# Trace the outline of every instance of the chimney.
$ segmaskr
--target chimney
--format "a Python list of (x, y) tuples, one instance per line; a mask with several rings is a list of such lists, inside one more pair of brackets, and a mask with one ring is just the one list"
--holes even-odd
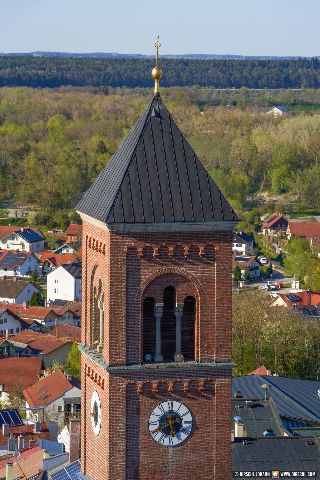
[(22, 304), (24, 309), (27, 309), (27, 302), (24, 301), (23, 304)]
[(244, 431), (244, 426), (242, 422), (238, 421), (236, 421), (234, 425), (235, 429), (234, 436), (236, 438), (243, 438), (245, 436)]
[(6, 480), (13, 480), (14, 476), (13, 478), (13, 472), (14, 464), (11, 462), (10, 462), (6, 464)]
[(40, 433), (41, 431), (41, 426), (40, 422), (35, 422), (34, 427), (34, 433)]
[(10, 436), (8, 439), (7, 444), (7, 449), (10, 451), (14, 452), (16, 449), (15, 439), (14, 438)]
[(9, 437), (10, 429), (9, 424), (4, 423), (2, 426), (2, 433), (4, 437)]
[(20, 453), (23, 448), (24, 450), (24, 437), (20, 434), (18, 438), (18, 449)]
[(70, 419), (69, 426), (70, 441), (69, 458), (69, 462), (71, 463), (79, 459), (80, 457), (80, 420), (78, 419)]

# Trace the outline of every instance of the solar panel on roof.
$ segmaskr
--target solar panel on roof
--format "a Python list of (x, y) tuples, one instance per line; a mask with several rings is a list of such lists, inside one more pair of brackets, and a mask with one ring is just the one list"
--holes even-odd
[(77, 460), (69, 465), (51, 475), (52, 480), (78, 480), (78, 473), (80, 473), (80, 460)]
[(4, 424), (8, 424), (11, 426), (18, 426), (23, 425), (22, 419), (21, 418), (17, 410), (0, 410), (0, 427)]
[(289, 294), (285, 296), (287, 297), (287, 299), (291, 302), (300, 302), (301, 300), (302, 299), (298, 296), (293, 294)]

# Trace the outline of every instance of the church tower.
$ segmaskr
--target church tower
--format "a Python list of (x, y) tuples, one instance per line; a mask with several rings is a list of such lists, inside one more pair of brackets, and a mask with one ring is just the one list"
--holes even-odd
[(94, 480), (195, 480), (225, 480), (231, 477), (231, 295), (232, 291), (231, 260), (232, 232), (238, 218), (182, 134), (158, 93), (162, 73), (157, 63), (152, 72), (155, 83), (155, 93), (146, 110), (123, 143), (79, 203), (77, 209), (83, 219), (83, 297), (81, 354), (82, 358), (82, 466), (83, 478)]

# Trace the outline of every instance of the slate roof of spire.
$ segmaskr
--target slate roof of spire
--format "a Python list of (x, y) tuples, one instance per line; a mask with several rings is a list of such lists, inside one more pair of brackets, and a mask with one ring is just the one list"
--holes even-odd
[(196, 155), (177, 126), (171, 115), (163, 103), (160, 95), (156, 95), (117, 152), (112, 158), (77, 205), (78, 211), (104, 223), (157, 223), (180, 222), (207, 222), (238, 221), (237, 216)]

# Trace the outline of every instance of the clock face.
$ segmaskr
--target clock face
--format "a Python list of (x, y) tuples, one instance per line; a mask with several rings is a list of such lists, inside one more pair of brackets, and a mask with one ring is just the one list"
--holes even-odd
[(98, 435), (100, 431), (101, 425), (101, 406), (100, 399), (98, 394), (95, 390), (92, 395), (91, 404), (91, 413), (93, 432), (94, 430), (95, 435)]
[(158, 405), (152, 412), (149, 418), (149, 431), (154, 440), (161, 445), (170, 447), (174, 447), (178, 446), (187, 440), (191, 433), (193, 428), (193, 418), (189, 409), (183, 404), (181, 402), (169, 400)]

